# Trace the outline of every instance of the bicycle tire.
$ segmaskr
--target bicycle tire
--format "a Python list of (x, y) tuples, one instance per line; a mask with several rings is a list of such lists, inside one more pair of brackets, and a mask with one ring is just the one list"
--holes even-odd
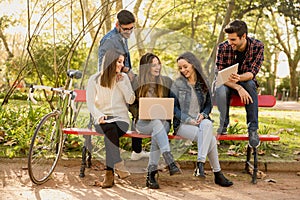
[(59, 123), (60, 111), (53, 111), (42, 118), (37, 127), (32, 138), (29, 151), (28, 162), (28, 168), (29, 176), (32, 182), (36, 184), (43, 184), (48, 180), (55, 168), (59, 159), (62, 149), (63, 143), (62, 125), (56, 123)]

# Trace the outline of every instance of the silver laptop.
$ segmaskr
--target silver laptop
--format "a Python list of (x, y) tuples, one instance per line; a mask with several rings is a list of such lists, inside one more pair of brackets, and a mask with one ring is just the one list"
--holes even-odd
[(155, 119), (172, 120), (173, 118), (174, 102), (174, 98), (140, 98), (139, 101), (139, 119), (148, 120)]

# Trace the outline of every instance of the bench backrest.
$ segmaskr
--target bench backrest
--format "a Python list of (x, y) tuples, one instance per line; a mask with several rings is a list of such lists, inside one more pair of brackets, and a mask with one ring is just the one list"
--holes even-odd
[[(273, 107), (276, 103), (276, 98), (274, 96), (270, 95), (258, 95), (258, 106), (261, 107)], [(242, 106), (246, 105), (242, 103), (240, 97), (236, 95), (232, 95), (231, 102), (230, 102), (231, 104), (229, 105), (234, 106)]]
[(77, 95), (75, 99), (75, 102), (86, 102), (86, 90), (80, 90), (76, 89), (74, 90), (77, 94)]
[[(258, 101), (259, 107), (273, 107), (276, 103), (276, 99), (274, 96), (270, 95), (258, 95)], [(86, 102), (86, 90), (75, 90), (75, 91), (77, 94), (75, 101), (78, 102)], [(238, 95), (233, 95), (231, 99), (230, 105), (233, 106), (243, 106), (245, 105), (241, 102), (240, 97), (236, 96)]]

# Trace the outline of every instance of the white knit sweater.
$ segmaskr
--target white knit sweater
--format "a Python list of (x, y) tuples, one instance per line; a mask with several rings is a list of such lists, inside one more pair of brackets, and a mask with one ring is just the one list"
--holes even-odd
[(135, 99), (135, 95), (128, 77), (127, 74), (123, 73), (123, 80), (119, 81), (111, 88), (104, 87), (100, 86), (100, 76), (96, 81), (96, 78), (100, 72), (93, 75), (89, 78), (88, 85), (86, 90), (86, 94), (87, 106), (89, 111), (92, 115), (94, 119), (94, 124), (98, 124), (99, 119), (104, 116), (117, 116), (116, 120), (120, 121), (124, 121), (129, 124), (130, 120), (128, 114), (128, 108), (127, 104), (132, 104)]

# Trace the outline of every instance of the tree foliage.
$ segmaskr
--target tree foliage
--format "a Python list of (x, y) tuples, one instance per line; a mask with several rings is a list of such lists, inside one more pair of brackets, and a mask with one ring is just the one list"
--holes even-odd
[[(84, 80), (96, 71), (97, 61), (97, 50), (100, 38), (114, 26), (117, 11), (121, 8), (130, 7), (137, 17), (136, 29), (130, 43), (134, 69), (137, 70), (139, 58), (144, 53), (148, 51), (155, 52), (168, 67), (166, 73), (176, 73), (175, 60), (178, 55), (185, 51), (192, 51), (200, 58), (207, 74), (211, 80), (214, 75), (214, 65), (216, 45), (225, 39), (222, 29), (230, 20), (238, 18), (247, 22), (250, 36), (262, 40), (265, 45), (265, 61), (259, 76), (263, 77), (265, 73), (270, 74), (270, 79), (260, 78), (263, 86), (270, 85), (267, 92), (270, 93), (274, 90), (279, 51), (283, 51), (289, 59), (290, 77), (290, 87), (294, 88), (299, 84), (295, 77), (300, 55), (299, 44), (299, 2), (295, 0), (271, 0), (267, 1), (259, 0), (238, 1), (216, 0), (182, 0), (178, 1), (148, 0), (137, 0), (129, 2), (105, 0), (97, 1), (86, 0), (76, 1), (57, 0), (49, 2), (39, 1), (30, 1), (24, 13), (28, 13), (28, 20), (24, 15), (17, 20), (28, 22), (28, 33), (24, 48), (28, 53), (17, 54), (19, 58), (8, 64), (5, 58), (6, 66), (19, 66), (19, 70), (24, 72), (10, 74), (10, 80), (24, 80), (28, 82), (37, 82), (55, 85), (63, 84), (65, 76), (61, 75), (69, 68), (78, 68), (85, 72)], [(4, 30), (14, 25), (10, 20), (0, 20), (0, 32), (7, 36)], [(6, 52), (16, 53), (12, 50), (12, 43), (8, 42)], [(292, 88), (292, 97), (296, 92)], [(8, 37), (0, 37), (3, 45), (3, 39)], [(5, 19), (5, 16), (0, 16), (0, 19)], [(82, 82), (80, 88), (86, 84)], [(9, 54), (5, 53), (7, 59)]]

